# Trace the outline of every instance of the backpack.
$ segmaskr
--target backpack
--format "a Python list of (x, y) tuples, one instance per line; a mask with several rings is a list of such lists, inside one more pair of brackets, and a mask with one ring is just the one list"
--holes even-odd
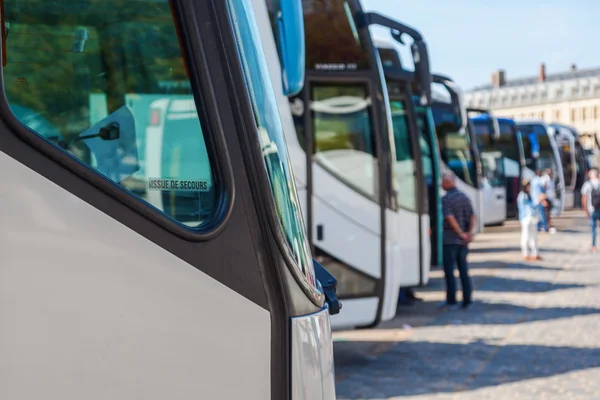
[(592, 185), (592, 189), (590, 197), (591, 199), (591, 204), (594, 208), (594, 210), (600, 210), (600, 186), (594, 188)]

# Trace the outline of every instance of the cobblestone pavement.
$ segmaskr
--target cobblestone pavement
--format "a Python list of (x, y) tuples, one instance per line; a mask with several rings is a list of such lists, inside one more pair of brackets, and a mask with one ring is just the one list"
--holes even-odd
[(537, 263), (523, 263), (520, 256), (518, 223), (510, 221), (500, 228), (486, 228), (486, 233), (478, 236), (469, 256), (476, 303), (471, 310), (442, 311), (435, 306), (445, 298), (442, 271), (433, 271), (429, 285), (417, 294), (425, 300), (411, 307), (399, 307), (397, 318), (375, 329), (335, 333), (337, 399), (418, 399), (422, 400), (473, 399), (600, 399), (600, 258), (600, 254), (589, 254), (590, 239), (587, 221), (581, 212), (569, 212), (555, 222), (559, 232), (554, 235), (543, 234), (540, 241), (543, 260)]

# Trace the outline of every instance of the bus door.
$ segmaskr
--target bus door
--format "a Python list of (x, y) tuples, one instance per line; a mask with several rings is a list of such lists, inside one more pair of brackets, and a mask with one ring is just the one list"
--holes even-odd
[(575, 142), (575, 138), (571, 132), (567, 127), (559, 126), (555, 125), (555, 136), (560, 156), (560, 162), (563, 170), (563, 174), (565, 185), (565, 194), (564, 205), (565, 209), (572, 209), (575, 205), (575, 189), (577, 181), (576, 149)]
[[(168, 399), (335, 400), (332, 344), (329, 314), (339, 311), (339, 303), (331, 302), (335, 281), (311, 257), (275, 100), (249, 0), (160, 0), (147, 3), (111, 0), (76, 2), (70, 1), (3, 0), (2, 6), (3, 97), (0, 101), (0, 174), (3, 180), (0, 234), (0, 299), (0, 390), (6, 399)], [(161, 134), (151, 152), (145, 145), (149, 135)], [(152, 102), (164, 98), (160, 114), (151, 114)], [(291, 60), (299, 49), (286, 49)], [(146, 194), (160, 192), (152, 201)], [(146, 130), (149, 125), (163, 129)]]
[(506, 220), (507, 212), (507, 202), (506, 193), (507, 193), (504, 155), (500, 146), (500, 130), (498, 120), (487, 110), (474, 109), (470, 108), (466, 112), (479, 114), (480, 115), (469, 120), (473, 126), (476, 139), (480, 152), (483, 176), (483, 216), (485, 225), (492, 225), (501, 224)]
[[(414, 74), (403, 69), (399, 53), (391, 43), (379, 41), (378, 50), (385, 72), (393, 126), (396, 160), (393, 177), (398, 184), (398, 209), (395, 217), (404, 234), (403, 242), (413, 245), (402, 254), (401, 272), (402, 286), (407, 287), (423, 285), (427, 283), (431, 264), (431, 244), (430, 205), (426, 175), (434, 183), (430, 151), (428, 160), (423, 157), (428, 145), (420, 131), (415, 105), (415, 98), (413, 94)], [(410, 232), (419, 231), (419, 236), (411, 236)], [(431, 190), (434, 194), (437, 187), (432, 187)], [(435, 201), (430, 204), (435, 208)], [(432, 219), (437, 220), (435, 214)]]

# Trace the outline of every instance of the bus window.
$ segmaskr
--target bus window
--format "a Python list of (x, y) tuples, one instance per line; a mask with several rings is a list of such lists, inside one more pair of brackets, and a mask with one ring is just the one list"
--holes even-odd
[[(350, 1), (336, 0), (303, 0), (306, 47), (306, 68), (310, 70), (329, 71), (363, 70), (370, 69), (370, 59), (365, 43), (355, 24), (354, 17), (355, 12), (352, 8)], [(326, 34), (323, 33), (326, 26)]]
[(398, 200), (398, 206), (411, 211), (417, 211), (416, 196), (417, 185), (414, 158), (411, 145), (412, 145), (405, 105), (399, 101), (391, 101), (390, 105), (392, 117), (396, 157), (396, 161), (394, 165), (394, 180), (397, 184)]
[(439, 104), (432, 107), (433, 116), (436, 126), (436, 133), (438, 137), (440, 152), (442, 159), (458, 178), (471, 186), (476, 186), (476, 173), (471, 151), (471, 144), (468, 135), (459, 133), (460, 127), (460, 117), (455, 114), (450, 105), (445, 105)]
[(379, 197), (375, 191), (377, 180), (377, 159), (371, 123), (370, 101), (366, 85), (313, 85), (311, 107), (313, 118), (314, 140), (314, 148), (315, 158), (322, 166), (359, 191), (371, 197)]
[(151, 7), (140, 7), (138, 2), (110, 1), (77, 3), (76, 8), (70, 0), (43, 2), (29, 0), (6, 0), (4, 4), (5, 19), (10, 25), (10, 35), (6, 37), (7, 61), (3, 74), (7, 99), (13, 112), (22, 124), (116, 184), (150, 203), (164, 213), (187, 226), (200, 227), (212, 219), (220, 187), (213, 174), (213, 164), (205, 142), (205, 120), (198, 115), (169, 2), (154, 2)]

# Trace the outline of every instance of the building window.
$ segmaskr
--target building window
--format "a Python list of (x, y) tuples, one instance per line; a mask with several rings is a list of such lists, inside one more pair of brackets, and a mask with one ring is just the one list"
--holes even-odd
[(582, 121), (585, 121), (587, 116), (587, 110), (586, 108), (582, 108)]
[(598, 118), (598, 106), (594, 106), (593, 117), (594, 120), (597, 120)]
[(584, 96), (588, 96), (590, 91), (590, 88), (587, 86), (583, 88), (583, 94)]
[(545, 115), (544, 111), (541, 111), (540, 114), (540, 119), (544, 120), (545, 116)]
[(514, 104), (516, 104), (518, 99), (517, 95), (513, 95), (512, 98), (511, 102)]
[(573, 109), (571, 111), (571, 122), (575, 122), (576, 118), (576, 111), (577, 110)]
[(596, 84), (594, 87), (594, 94), (600, 94), (600, 84)]
[(559, 99), (563, 96), (563, 91), (562, 89), (558, 89), (556, 92), (556, 98)]
[(548, 92), (544, 91), (541, 94), (542, 101), (543, 99), (544, 101), (547, 100), (547, 93)]
[(573, 89), (572, 87), (572, 96), (577, 96), (579, 93), (579, 89), (578, 87), (574, 87)]
[(521, 103), (526, 103), (527, 99), (527, 95), (526, 94), (522, 94), (521, 97)]
[(560, 110), (555, 110), (554, 114), (554, 118), (556, 121), (560, 121)]

